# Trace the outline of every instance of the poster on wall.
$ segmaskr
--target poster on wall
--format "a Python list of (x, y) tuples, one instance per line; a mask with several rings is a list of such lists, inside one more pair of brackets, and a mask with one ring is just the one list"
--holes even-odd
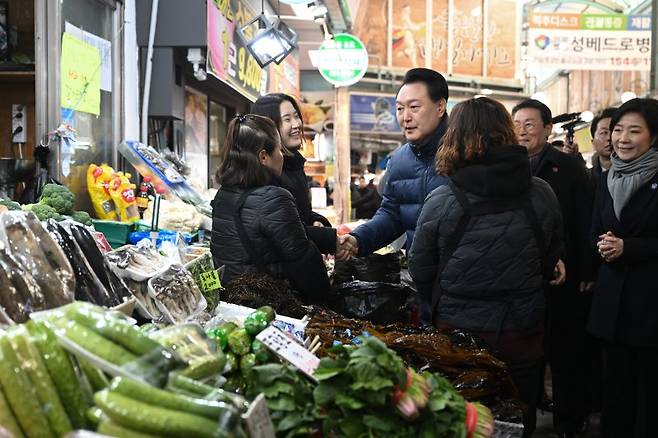
[(516, 72), (516, 52), (518, 38), (516, 26), (510, 26), (510, 23), (516, 23), (517, 17), (517, 4), (516, 0), (489, 0), (489, 10), (497, 12), (488, 14), (488, 38), (487, 45), (488, 55), (487, 76), (496, 78), (507, 79), (511, 79), (515, 78)]
[(61, 107), (77, 111), (100, 115), (101, 56), (98, 48), (70, 35), (65, 32), (62, 36), (62, 48), (60, 64), (61, 84)]
[(238, 36), (237, 30), (257, 14), (243, 2), (238, 0), (227, 0), (223, 1), (213, 0), (207, 2), (207, 72), (213, 75), (233, 88), (254, 102), (259, 96), (275, 90), (299, 97), (299, 69), (298, 54), (294, 52), (286, 57), (279, 66), (273, 63), (262, 69), (246, 48)]
[[(520, 11), (516, 0), (463, 0), (451, 2), (446, 0), (353, 0), (349, 3), (357, 5), (353, 31), (364, 43), (368, 52), (372, 56), (371, 63), (374, 67), (378, 57), (382, 65), (403, 71), (413, 67), (430, 67), (443, 73), (472, 78), (485, 77), (504, 80), (507, 84), (511, 80), (517, 80), (519, 27), (518, 15)], [(452, 40), (451, 54), (447, 52), (450, 36)], [(488, 65), (483, 65), (486, 52)], [(391, 58), (386, 55), (390, 46)], [(449, 10), (449, 4), (453, 4), (453, 11)], [(381, 36), (387, 34), (387, 42)], [(387, 28), (390, 20), (392, 29)], [(485, 32), (487, 43), (484, 48)], [(449, 19), (452, 11), (452, 24)], [(428, 31), (430, 44), (427, 43)]]
[(392, 0), (393, 4), (392, 50), (392, 63), (394, 67), (409, 68), (424, 67), (426, 64), (426, 56), (427, 52), (426, 41), (426, 34), (427, 30), (425, 0)]
[(389, 62), (387, 54), (387, 40), (381, 36), (388, 35), (388, 15), (387, 0), (361, 0), (349, 8), (355, 11), (355, 18), (352, 30), (352, 33), (364, 43), (371, 58), (371, 64), (386, 66)]
[(462, 0), (458, 2), (454, 2), (455, 7), (453, 33), (453, 52), (451, 58), (453, 74), (459, 75), (478, 76), (482, 76), (483, 72), (482, 66), (483, 60), (482, 52), (483, 48), (483, 35), (482, 0)]
[(449, 31), (448, 23), (449, 18), (448, 5), (448, 0), (433, 0), (432, 6), (433, 16), (432, 28), (431, 67), (435, 70), (441, 72), (446, 72), (448, 64), (448, 39)]
[(396, 116), (396, 109), (395, 96), (360, 94), (350, 94), (350, 129), (352, 133), (356, 132), (379, 133), (389, 133), (400, 134), (400, 128)]
[(581, 70), (640, 71), (649, 71), (651, 67), (651, 16), (613, 14), (579, 14), (533, 13), (530, 17), (528, 36), (530, 61), (541, 67)]
[(185, 87), (185, 109), (184, 113), (185, 123), (185, 155), (186, 161), (190, 169), (194, 169), (190, 179), (198, 180), (203, 189), (208, 189), (208, 101), (207, 96), (191, 88)]

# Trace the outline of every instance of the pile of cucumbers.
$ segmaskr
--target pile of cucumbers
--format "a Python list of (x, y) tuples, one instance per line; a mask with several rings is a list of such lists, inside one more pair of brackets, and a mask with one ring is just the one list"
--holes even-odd
[[(195, 380), (223, 372), (226, 367), (226, 356), (220, 351), (188, 360), (155, 340), (124, 317), (88, 303), (76, 302), (44, 313), (34, 320), (0, 331), (0, 432), (8, 431), (12, 437), (61, 437), (73, 430), (97, 430), (110, 436), (125, 437), (159, 436), (242, 437), (241, 416), (250, 406), (243, 397)], [(121, 370), (120, 374), (133, 377), (118, 377), (111, 381), (102, 369), (111, 374), (107, 367)]]

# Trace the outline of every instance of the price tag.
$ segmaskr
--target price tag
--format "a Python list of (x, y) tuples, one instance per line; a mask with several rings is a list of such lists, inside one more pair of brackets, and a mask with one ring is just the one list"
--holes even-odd
[(203, 290), (207, 292), (215, 290), (220, 288), (221, 284), (218, 272), (215, 270), (210, 270), (212, 271), (207, 271), (200, 274), (199, 277), (201, 284)]
[(270, 325), (255, 337), (262, 342), (272, 351), (284, 359), (303, 372), (314, 381), (316, 380), (313, 374), (315, 370), (319, 365), (320, 359), (305, 348), (291, 337), (276, 327)]
[(250, 438), (275, 438), (274, 426), (271, 420), (269, 412), (264, 395), (261, 392), (251, 404), (247, 412), (242, 417), (244, 420), (247, 428), (248, 434)]

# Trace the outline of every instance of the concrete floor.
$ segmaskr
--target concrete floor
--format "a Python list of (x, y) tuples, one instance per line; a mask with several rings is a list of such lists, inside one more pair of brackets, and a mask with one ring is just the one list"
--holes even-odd
[[(552, 414), (547, 412), (543, 414), (539, 410), (537, 413), (537, 428), (535, 433), (533, 434), (533, 438), (553, 438), (557, 436), (553, 431)], [(590, 417), (590, 426), (586, 435), (581, 436), (583, 437), (591, 438), (600, 436), (600, 414), (592, 414)]]

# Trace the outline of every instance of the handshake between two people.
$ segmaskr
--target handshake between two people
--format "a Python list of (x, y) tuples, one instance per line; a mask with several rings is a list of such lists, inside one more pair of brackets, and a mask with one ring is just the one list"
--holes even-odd
[(349, 234), (341, 235), (337, 236), (336, 247), (335, 259), (338, 261), (347, 261), (352, 257), (356, 257), (358, 254), (358, 241), (354, 236)]

